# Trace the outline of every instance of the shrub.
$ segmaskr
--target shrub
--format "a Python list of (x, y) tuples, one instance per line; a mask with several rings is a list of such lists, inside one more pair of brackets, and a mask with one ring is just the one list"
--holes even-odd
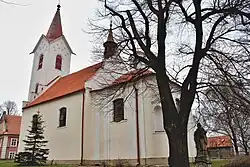
[(230, 162), (230, 163), (225, 165), (224, 167), (250, 167), (250, 156), (241, 156), (237, 157)]
[(22, 166), (27, 166), (32, 165), (32, 154), (27, 152), (21, 152), (17, 154), (16, 154), (15, 158), (15, 162), (18, 163), (22, 164)]

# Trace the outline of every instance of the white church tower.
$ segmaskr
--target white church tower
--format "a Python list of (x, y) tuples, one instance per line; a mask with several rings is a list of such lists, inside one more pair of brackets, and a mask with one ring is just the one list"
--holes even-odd
[(60, 77), (70, 74), (70, 69), (71, 55), (74, 54), (69, 45), (66, 39), (63, 34), (61, 21), (60, 10), (61, 5), (57, 5), (57, 10), (48, 31), (46, 36), (44, 35), (41, 36), (37, 44), (33, 50), (30, 54), (34, 54), (33, 65), (29, 89), (28, 102), (30, 102), (37, 98), (38, 96), (56, 80)]

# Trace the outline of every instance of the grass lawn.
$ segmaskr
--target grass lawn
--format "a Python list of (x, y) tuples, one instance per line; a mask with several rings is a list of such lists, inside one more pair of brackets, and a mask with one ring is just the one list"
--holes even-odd
[[(221, 167), (229, 162), (227, 161), (229, 160), (213, 160), (212, 163), (212, 167)], [(194, 163), (193, 165), (192, 163), (191, 167), (195, 167)]]
[[(17, 167), (15, 163), (12, 161), (0, 160), (0, 167)], [(53, 165), (53, 167), (75, 167), (79, 165), (77, 165)]]
[[(14, 167), (16, 166), (14, 162), (12, 161), (0, 160), (0, 167)], [(226, 160), (214, 160), (216, 161), (212, 161), (212, 167), (221, 167), (221, 166), (226, 164), (228, 161)], [(53, 165), (53, 167), (76, 167), (79, 165)], [(195, 167), (195, 165), (193, 164), (191, 164), (191, 167)]]

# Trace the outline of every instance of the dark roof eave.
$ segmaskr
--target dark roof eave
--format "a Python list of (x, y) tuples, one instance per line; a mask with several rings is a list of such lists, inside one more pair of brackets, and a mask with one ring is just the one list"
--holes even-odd
[(125, 81), (113, 84), (106, 87), (99, 89), (89, 91), (91, 92), (95, 92), (104, 90), (108, 88), (111, 88), (117, 86), (121, 84), (128, 83), (133, 83), (131, 82), (137, 81), (145, 77), (150, 76), (156, 74), (154, 73), (149, 73), (151, 74), (146, 74), (133, 79), (128, 81)]
[(219, 148), (230, 148), (234, 146), (218, 146), (216, 147), (207, 147), (208, 149)]
[(0, 136), (13, 135), (18, 135), (19, 136), (21, 134), (8, 133), (6, 134), (0, 134)]

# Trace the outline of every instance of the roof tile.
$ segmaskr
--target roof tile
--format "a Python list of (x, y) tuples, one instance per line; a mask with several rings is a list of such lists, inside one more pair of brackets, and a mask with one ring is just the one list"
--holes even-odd
[(93, 65), (79, 71), (71, 74), (67, 76), (61, 78), (57, 81), (49, 88), (42, 94), (37, 98), (26, 106), (23, 108), (29, 108), (29, 107), (37, 105), (54, 99), (73, 93), (80, 91), (84, 89), (85, 82), (89, 79), (94, 75), (95, 75), (96, 71), (101, 67), (102, 63), (98, 63), (98, 64)]
[(208, 137), (208, 146), (206, 147), (211, 148), (226, 147), (232, 147), (232, 142), (230, 137), (228, 136), (218, 136), (214, 137)]
[(149, 75), (149, 74), (153, 74), (153, 72), (148, 70), (134, 70), (132, 71), (122, 75), (118, 78), (112, 83), (114, 85), (122, 83), (131, 81), (136, 79), (142, 76)]
[(21, 117), (21, 116), (8, 115), (4, 116), (6, 117), (7, 127), (8, 130), (5, 132), (2, 127), (3, 127), (3, 121), (1, 121), (0, 125), (1, 129), (0, 130), (0, 134), (15, 134), (19, 135), (20, 133)]

